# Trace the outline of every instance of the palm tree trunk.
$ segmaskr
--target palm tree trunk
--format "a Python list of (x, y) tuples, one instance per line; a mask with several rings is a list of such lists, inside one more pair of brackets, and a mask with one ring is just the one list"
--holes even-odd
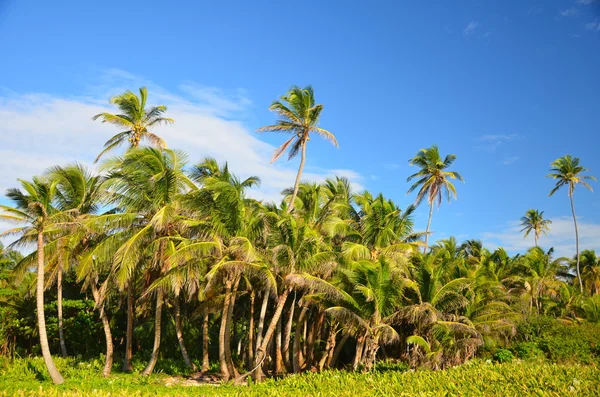
[(355, 355), (353, 363), (353, 369), (356, 370), (361, 362), (362, 360), (363, 352), (365, 345), (366, 334), (362, 335), (357, 338)]
[(269, 295), (266, 291), (263, 296), (263, 298), (259, 319), (256, 338), (256, 349), (258, 349), (262, 342), (263, 335), (263, 331), (267, 308), (268, 305)]
[(570, 190), (569, 193), (570, 200), (575, 229), (576, 241), (576, 267), (577, 275), (580, 287), (580, 291), (583, 293), (584, 290), (580, 272), (580, 265), (579, 244), (578, 227), (577, 223), (572, 190)]
[(430, 204), (430, 208), (428, 220), (425, 237), (425, 245), (423, 253), (425, 254), (427, 250), (428, 244), (428, 240), (430, 227), (432, 216), (434, 202), (432, 201)]
[(294, 296), (289, 309), (288, 318), (286, 324), (284, 328), (282, 352), (284, 363), (288, 372), (293, 371), (293, 367), (290, 358), (290, 349), (291, 332), (293, 324), (293, 320), (295, 308), (296, 300), (296, 293), (295, 291)]
[(282, 318), (281, 316), (278, 322), (277, 321), (275, 340), (275, 374), (278, 375), (284, 372), (284, 366), (282, 352)]
[(63, 327), (63, 315), (62, 280), (63, 273), (62, 264), (59, 263), (57, 271), (57, 306), (58, 324), (59, 340), (61, 352), (62, 357), (67, 357), (67, 353), (64, 336)]
[(189, 356), (188, 352), (185, 346), (183, 335), (183, 328), (182, 326), (181, 315), (180, 298), (177, 294), (174, 298), (175, 324), (176, 334), (181, 352), (185, 363), (187, 367), (195, 371), (197, 370), (196, 366), (191, 360)]
[[(278, 322), (280, 318), (285, 304), (288, 296), (290, 292), (290, 288), (286, 288), (278, 299), (277, 305), (274, 313), (261, 344), (257, 350), (257, 353), (255, 359), (255, 367), (248, 373), (243, 375), (246, 376), (252, 374), (262, 363), (265, 360), (267, 348), (272, 337)], [(240, 377), (237, 378), (240, 380)]]
[(201, 372), (207, 372), (210, 368), (209, 354), (208, 350), (209, 346), (209, 315), (207, 311), (204, 316), (203, 323), (203, 333), (202, 356), (203, 354), (202, 361), (202, 367)]
[(253, 364), (254, 360), (254, 348), (255, 350), (254, 341), (254, 320), (255, 298), (255, 292), (251, 290), (250, 299), (250, 316), (249, 320), (248, 341), (248, 365), (249, 367)]
[(228, 381), (232, 375), (229, 370), (225, 351), (226, 349), (225, 347), (229, 340), (226, 336), (227, 330), (227, 321), (229, 310), (230, 303), (231, 299), (231, 295), (232, 281), (228, 278), (225, 282), (225, 295), (219, 333), (219, 360), (221, 375), (224, 381)]
[(154, 337), (154, 344), (150, 360), (147, 365), (145, 369), (141, 373), (142, 376), (146, 376), (151, 375), (158, 359), (161, 339), (162, 310), (163, 300), (162, 291), (159, 289), (157, 289), (156, 305), (155, 314)]
[(304, 359), (302, 355), (300, 347), (301, 343), (301, 336), (302, 326), (304, 322), (308, 309), (307, 307), (303, 307), (301, 311), (297, 320), (295, 333), (294, 337), (293, 356), (293, 367), (294, 373), (299, 373), (301, 370), (304, 363)]
[(233, 284), (231, 296), (228, 313), (227, 314), (226, 333), (225, 354), (228, 367), (230, 373), (232, 377), (236, 378), (240, 375), (234, 365), (231, 350), (231, 342), (230, 338), (231, 332), (231, 325), (233, 322), (233, 314), (235, 303), (236, 295), (241, 277), (237, 276)]
[(110, 323), (106, 314), (103, 298), (101, 297), (96, 285), (97, 283), (97, 278), (91, 285), (92, 290), (92, 294), (99, 310), (99, 314), (103, 327), (105, 335), (106, 347), (106, 352), (105, 365), (102, 372), (103, 377), (109, 377), (111, 373), (113, 362), (113, 357), (114, 349), (112, 335), (110, 327)]
[(342, 338), (338, 344), (337, 344), (333, 353), (333, 355), (329, 361), (328, 360), (327, 367), (330, 368), (335, 368), (339, 355), (345, 344), (349, 338), (349, 334), (344, 334)]
[(306, 157), (306, 144), (307, 142), (305, 138), (302, 143), (301, 160), (296, 178), (293, 193), (286, 213), (291, 213), (293, 209), (295, 199), (297, 195), (301, 178)]
[(538, 238), (537, 234), (534, 233), (534, 238), (535, 246), (537, 249), (538, 245)]
[(133, 277), (128, 281), (127, 292), (127, 319), (126, 340), (125, 353), (123, 365), (123, 372), (132, 372), (132, 361), (133, 339), (134, 306), (134, 299), (135, 287)]
[(38, 261), (36, 298), (37, 316), (41, 350), (45, 364), (54, 384), (62, 384), (64, 380), (55, 365), (51, 356), (46, 330), (44, 311), (44, 241), (43, 234), (40, 230), (37, 237), (37, 257)]

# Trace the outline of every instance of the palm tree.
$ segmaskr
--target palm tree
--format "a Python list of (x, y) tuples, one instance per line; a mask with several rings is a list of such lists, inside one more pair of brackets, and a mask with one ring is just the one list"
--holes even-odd
[(15, 203), (15, 208), (0, 204), (0, 209), (4, 211), (0, 216), (0, 220), (25, 225), (3, 232), (0, 236), (11, 235), (20, 235), (21, 237), (13, 244), (26, 245), (35, 241), (37, 245), (37, 290), (36, 294), (37, 314), (41, 351), (50, 376), (55, 384), (62, 384), (64, 380), (55, 365), (50, 353), (44, 315), (44, 281), (45, 263), (44, 256), (46, 235), (55, 233), (64, 221), (65, 214), (57, 210), (53, 205), (56, 192), (56, 182), (49, 182), (40, 178), (34, 177), (32, 182), (20, 180), (24, 192), (19, 189), (9, 189), (6, 196)]
[(302, 89), (294, 85), (288, 93), (272, 103), (269, 109), (279, 115), (282, 118), (274, 125), (262, 127), (257, 130), (259, 132), (281, 132), (290, 134), (293, 136), (275, 150), (271, 162), (277, 161), (289, 147), (288, 158), (289, 160), (293, 158), (301, 151), (301, 160), (294, 186), (294, 188), (287, 211), (289, 213), (293, 210), (295, 199), (298, 193), (298, 189), (306, 158), (306, 145), (310, 138), (310, 133), (315, 132), (331, 142), (334, 146), (338, 147), (338, 142), (334, 135), (330, 132), (324, 129), (318, 127), (320, 116), (324, 106), (320, 104), (315, 104), (314, 91), (310, 85)]
[(544, 211), (540, 211), (532, 209), (529, 209), (521, 219), (521, 226), (524, 228), (520, 231), (525, 232), (524, 237), (525, 239), (533, 230), (534, 234), (535, 245), (537, 248), (539, 237), (543, 234), (547, 234), (546, 232), (550, 230), (548, 225), (552, 223), (552, 221), (543, 218)]
[(420, 187), (415, 204), (418, 206), (426, 195), (430, 208), (428, 222), (426, 230), (424, 252), (426, 251), (434, 203), (436, 201), (440, 207), (444, 190), (449, 201), (452, 197), (457, 198), (457, 193), (455, 187), (449, 179), (457, 179), (464, 182), (463, 178), (456, 172), (447, 170), (453, 163), (456, 159), (456, 155), (452, 154), (447, 155), (443, 162), (437, 146), (435, 145), (427, 149), (421, 149), (416, 156), (409, 160), (409, 164), (419, 167), (420, 171), (408, 177), (407, 182), (415, 178), (419, 178), (410, 188), (407, 193), (408, 194)]
[(124, 143), (127, 138), (132, 148), (138, 147), (141, 140), (146, 139), (154, 146), (160, 148), (165, 148), (166, 144), (164, 140), (155, 134), (149, 131), (149, 128), (163, 124), (172, 124), (174, 120), (163, 116), (167, 109), (164, 105), (157, 106), (146, 109), (147, 98), (148, 94), (146, 86), (139, 89), (140, 97), (129, 90), (122, 94), (115, 96), (110, 99), (110, 103), (117, 105), (121, 113), (119, 114), (113, 114), (105, 112), (95, 115), (92, 120), (101, 118), (103, 123), (107, 122), (125, 130), (115, 135), (104, 144), (104, 149), (98, 156), (95, 161), (96, 163), (102, 155)]
[(579, 260), (579, 236), (573, 196), (576, 185), (580, 184), (592, 191), (592, 187), (585, 181), (596, 180), (594, 176), (580, 175), (589, 170), (580, 165), (580, 159), (569, 155), (565, 155), (551, 163), (552, 168), (551, 171), (547, 176), (556, 180), (555, 187), (550, 191), (549, 196), (551, 196), (563, 186), (568, 186), (568, 193), (570, 200), (575, 229), (576, 241), (576, 257), (577, 255), (576, 266), (577, 275), (580, 285), (580, 291), (583, 292), (583, 283), (581, 279)]

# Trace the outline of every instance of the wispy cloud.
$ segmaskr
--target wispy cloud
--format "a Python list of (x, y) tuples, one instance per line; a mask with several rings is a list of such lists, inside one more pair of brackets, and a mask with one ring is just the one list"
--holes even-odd
[[(572, 257), (575, 253), (575, 237), (573, 221), (570, 216), (551, 218), (552, 223), (548, 235), (541, 235), (539, 243), (545, 250), (554, 247), (556, 256), (565, 256)], [(487, 232), (482, 234), (482, 240), (486, 246), (494, 247), (501, 246), (512, 252), (523, 252), (530, 248), (534, 245), (534, 239), (531, 234), (525, 239), (521, 231), (522, 227), (518, 221), (513, 221), (508, 223), (506, 227), (499, 232)], [(599, 249), (600, 233), (600, 224), (588, 223), (584, 219), (578, 218), (578, 224), (580, 240), (580, 250), (589, 249)]]
[(505, 165), (509, 165), (514, 163), (520, 158), (517, 156), (510, 156), (503, 159), (502, 163)]
[(577, 0), (576, 3), (584, 5), (589, 5), (597, 2), (597, 0)]
[[(0, 123), (2, 130), (0, 139), (0, 195), (9, 187), (16, 187), (16, 178), (26, 178), (43, 173), (49, 166), (77, 161), (92, 166), (92, 162), (106, 140), (118, 131), (109, 125), (90, 120), (93, 115), (105, 111), (115, 111), (107, 103), (108, 96), (134, 87), (149, 86), (149, 104), (164, 104), (168, 106), (168, 115), (176, 120), (172, 126), (159, 127), (154, 131), (165, 139), (169, 147), (186, 150), (192, 164), (209, 155), (221, 162), (228, 161), (231, 170), (241, 177), (256, 175), (262, 178), (262, 187), (249, 192), (254, 198), (272, 201), (280, 199), (281, 190), (292, 185), (296, 174), (296, 162), (269, 163), (275, 147), (261, 140), (244, 122), (244, 113), (248, 111), (251, 101), (243, 90), (226, 91), (187, 82), (174, 92), (123, 71), (109, 71), (103, 78), (102, 84), (90, 86), (90, 95), (83, 97), (62, 97), (43, 93), (31, 94), (8, 93), (0, 92)], [(345, 169), (323, 169), (316, 167), (314, 160), (309, 163), (303, 176), (304, 180), (321, 181), (335, 174), (348, 177), (357, 189), (362, 189), (362, 176), (353, 170)]]
[(575, 7), (571, 7), (560, 12), (560, 15), (564, 17), (571, 17), (578, 16), (579, 14), (579, 9)]
[(593, 20), (595, 21), (587, 23), (583, 26), (586, 30), (595, 31), (600, 31), (600, 22), (597, 20)]
[(475, 21), (471, 21), (464, 29), (463, 32), (465, 36), (469, 36), (472, 35), (481, 24), (479, 22)]
[(495, 135), (484, 135), (479, 137), (478, 140), (481, 143), (476, 147), (481, 150), (494, 151), (504, 144), (511, 142), (518, 138), (520, 136), (517, 134), (497, 134)]

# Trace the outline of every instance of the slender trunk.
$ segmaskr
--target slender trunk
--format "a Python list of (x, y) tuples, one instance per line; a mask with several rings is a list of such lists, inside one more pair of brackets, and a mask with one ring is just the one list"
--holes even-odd
[(230, 279), (227, 279), (225, 283), (225, 295), (219, 333), (219, 360), (221, 375), (224, 381), (228, 381), (232, 375), (229, 370), (225, 352), (226, 350), (225, 346), (228, 341), (228, 338), (226, 338), (227, 328), (227, 320), (228, 316), (231, 297), (231, 293), (232, 283)]
[(237, 276), (233, 284), (229, 308), (227, 315), (226, 332), (225, 355), (228, 367), (230, 373), (233, 378), (236, 378), (240, 375), (234, 365), (231, 350), (231, 326), (233, 323), (233, 313), (235, 305), (236, 296), (239, 284), (241, 278)]
[(255, 297), (255, 292), (251, 290), (250, 299), (250, 317), (249, 321), (248, 340), (248, 365), (249, 367), (253, 364), (254, 360), (254, 319)]
[(209, 346), (209, 315), (207, 311), (204, 316), (203, 323), (203, 327), (202, 356), (203, 354), (202, 361), (202, 372), (207, 372), (210, 368), (209, 354), (208, 350)]
[(346, 343), (349, 338), (349, 334), (343, 334), (342, 338), (338, 344), (336, 346), (333, 352), (333, 354), (330, 360), (328, 360), (327, 365), (328, 368), (334, 368), (336, 367), (339, 355)]
[(575, 210), (574, 205), (573, 193), (571, 187), (570, 188), (569, 195), (570, 199), (573, 218), (574, 222), (576, 239), (576, 267), (577, 275), (580, 287), (580, 291), (583, 293), (584, 290), (580, 272), (580, 265), (579, 244), (578, 227), (577, 223)]
[(296, 178), (293, 193), (286, 213), (291, 213), (294, 207), (294, 202), (297, 195), (305, 161), (306, 157), (306, 149), (307, 139), (303, 138), (301, 154), (301, 160)]
[(44, 241), (43, 234), (40, 230), (37, 237), (37, 257), (38, 261), (37, 278), (36, 302), (37, 308), (37, 316), (41, 349), (44, 361), (50, 375), (54, 384), (62, 384), (64, 380), (55, 365), (51, 356), (46, 330), (44, 310)]
[(328, 335), (326, 344), (325, 349), (319, 362), (318, 367), (319, 371), (323, 370), (328, 362), (330, 362), (334, 352), (336, 341), (336, 330), (333, 324), (328, 328)]
[(105, 365), (101, 374), (105, 377), (109, 377), (111, 373), (113, 362), (113, 355), (114, 349), (112, 335), (110, 327), (110, 323), (107, 315), (105, 310), (104, 301), (103, 297), (100, 296), (100, 293), (97, 288), (97, 279), (92, 284), (92, 294), (99, 310), (99, 315), (102, 323), (105, 336), (106, 348), (106, 352)]
[(278, 320), (276, 328), (275, 345), (275, 374), (280, 374), (284, 372), (283, 370), (284, 368), (282, 352), (282, 317)]
[(123, 364), (123, 372), (131, 372), (132, 370), (133, 333), (134, 311), (134, 298), (135, 288), (134, 281), (133, 277), (128, 281), (127, 292), (127, 318), (126, 341), (125, 352)]
[(537, 249), (538, 245), (538, 238), (537, 234), (534, 233), (534, 238), (535, 246)]
[(262, 342), (263, 336), (263, 331), (266, 314), (268, 303), (269, 297), (268, 293), (264, 292), (263, 299), (260, 313), (256, 338), (256, 349), (258, 349)]
[(267, 349), (279, 320), (288, 296), (290, 292), (290, 288), (286, 288), (278, 299), (277, 305), (271, 321), (260, 346), (258, 347), (257, 352), (255, 359), (255, 365), (253, 369), (252, 369), (241, 377), (238, 377), (237, 381), (241, 381), (246, 376), (250, 375), (261, 365), (265, 358)]
[(288, 372), (293, 371), (293, 367), (290, 358), (290, 349), (291, 332), (293, 324), (293, 320), (295, 308), (296, 300), (296, 292), (294, 292), (294, 297), (292, 301), (289, 309), (288, 318), (286, 324), (284, 328), (282, 352), (284, 363)]
[(325, 312), (319, 311), (316, 316), (316, 320), (314, 322), (309, 328), (306, 346), (307, 356), (307, 368), (309, 369), (313, 367), (315, 358), (315, 340), (320, 340), (320, 333), (325, 317)]
[(157, 289), (156, 305), (155, 314), (154, 337), (154, 343), (152, 352), (150, 360), (147, 365), (145, 369), (141, 373), (142, 376), (146, 376), (151, 375), (158, 359), (161, 339), (162, 310), (163, 300), (163, 295), (161, 290)]
[(300, 313), (296, 324), (296, 328), (294, 337), (293, 356), (293, 367), (294, 373), (299, 373), (301, 370), (304, 363), (304, 359), (302, 355), (300, 347), (301, 341), (301, 332), (308, 309), (307, 307), (303, 307)]
[(62, 281), (63, 272), (62, 265), (59, 263), (57, 273), (57, 307), (58, 323), (59, 341), (61, 352), (62, 357), (67, 357), (67, 352), (64, 338), (63, 325), (63, 314)]
[(428, 245), (428, 241), (430, 226), (432, 217), (433, 209), (434, 202), (432, 201), (430, 204), (430, 208), (428, 221), (426, 230), (425, 239), (425, 245), (423, 253), (425, 254), (427, 251)]
[(361, 362), (362, 360), (363, 352), (365, 345), (366, 334), (358, 337), (356, 344), (356, 351), (353, 363), (353, 369), (356, 370), (358, 366)]
[(190, 358), (184, 342), (183, 331), (181, 316), (180, 297), (175, 295), (174, 300), (175, 322), (176, 334), (181, 352), (185, 363), (187, 367), (195, 371), (197, 370), (196, 365), (192, 362)]

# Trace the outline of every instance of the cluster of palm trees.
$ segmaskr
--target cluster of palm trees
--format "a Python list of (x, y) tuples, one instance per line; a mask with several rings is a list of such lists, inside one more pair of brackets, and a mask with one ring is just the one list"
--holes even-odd
[[(154, 342), (143, 376), (151, 374), (160, 356), (164, 315), (171, 313), (183, 362), (191, 369), (209, 370), (209, 346), (217, 343), (219, 369), (223, 379), (241, 381), (249, 375), (260, 381), (264, 376), (345, 366), (369, 370), (380, 357), (394, 358), (439, 369), (471, 359), (484, 341), (503, 344), (514, 334), (518, 316), (541, 312), (567, 318), (598, 317), (600, 265), (593, 251), (582, 254), (584, 270), (579, 278), (579, 251), (576, 257), (577, 277), (570, 274), (571, 261), (557, 258), (537, 247), (537, 238), (548, 226), (541, 213), (528, 213), (526, 231), (536, 235), (536, 246), (523, 255), (511, 257), (501, 248), (490, 253), (477, 240), (458, 244), (453, 238), (427, 245), (434, 203), (457, 196), (452, 180), (463, 180), (457, 172), (448, 170), (457, 156), (442, 157), (436, 146), (419, 151), (409, 162), (420, 170), (407, 179), (416, 181), (409, 191), (418, 190), (416, 204), (403, 210), (385, 196), (353, 191), (347, 179), (336, 177), (319, 184), (300, 182), (310, 135), (315, 132), (338, 146), (334, 134), (317, 126), (323, 106), (315, 103), (313, 89), (295, 87), (269, 108), (282, 118), (259, 131), (277, 131), (293, 135), (274, 153), (273, 162), (288, 150), (290, 159), (301, 153), (301, 161), (294, 187), (284, 191), (281, 204), (263, 203), (248, 197), (248, 190), (261, 184), (258, 177), (239, 179), (224, 165), (209, 157), (189, 167), (185, 153), (167, 148), (163, 140), (149, 130), (155, 125), (174, 122), (165, 116), (166, 106), (146, 108), (147, 91), (141, 88), (139, 96), (129, 91), (112, 99), (122, 113), (94, 116), (123, 129), (107, 142), (99, 158), (128, 139), (129, 151), (104, 161), (97, 176), (78, 163), (54, 168), (6, 193), (15, 205), (2, 207), (1, 219), (19, 224), (3, 234), (19, 236), (14, 246), (35, 245), (35, 251), (21, 260), (17, 270), (25, 271), (37, 263), (37, 313), (41, 350), (53, 382), (64, 381), (52, 360), (45, 328), (44, 290), (54, 285), (58, 290), (60, 348), (64, 356), (67, 352), (62, 330), (61, 293), (62, 273), (74, 270), (82, 288), (92, 294), (106, 338), (106, 360), (103, 374), (109, 377), (114, 361), (110, 298), (125, 296), (127, 317), (123, 370), (131, 371), (137, 306), (153, 304)], [(189, 356), (183, 329), (194, 320), (202, 331), (202, 357)], [(425, 233), (414, 232), (412, 214), (425, 197), (431, 209)], [(579, 171), (558, 183), (568, 185), (571, 198), (574, 185), (582, 181)], [(571, 284), (577, 278), (583, 292), (576, 294)], [(198, 314), (191, 319), (183, 318), (184, 308)], [(211, 340), (209, 328), (218, 328), (218, 340)], [(151, 147), (138, 147), (146, 139)]]

